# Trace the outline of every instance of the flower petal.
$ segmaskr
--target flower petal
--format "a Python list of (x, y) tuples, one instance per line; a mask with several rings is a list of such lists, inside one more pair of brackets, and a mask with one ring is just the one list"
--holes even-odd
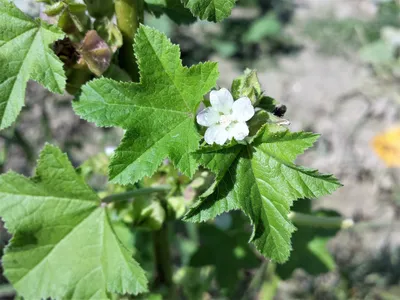
[(214, 109), (211, 107), (207, 107), (209, 108), (206, 108), (199, 113), (196, 118), (199, 125), (209, 127), (219, 122), (220, 116), (218, 112)]
[(239, 122), (235, 124), (228, 129), (229, 138), (235, 138), (235, 140), (240, 141), (242, 140), (249, 135), (249, 129), (246, 123), (244, 122)]
[(245, 122), (249, 120), (254, 116), (255, 112), (251, 102), (249, 98), (247, 97), (242, 97), (234, 102), (232, 108), (232, 115), (234, 119), (240, 122)]
[(223, 88), (217, 91), (211, 91), (210, 96), (210, 101), (213, 108), (219, 112), (226, 114), (229, 114), (231, 111), (233, 102), (233, 98), (231, 94), (226, 88)]
[(214, 143), (219, 144), (217, 145), (222, 145), (227, 141), (228, 137), (229, 136), (227, 131), (223, 126), (219, 125), (215, 125), (210, 127), (206, 130), (204, 138), (206, 142), (206, 143), (211, 145)]

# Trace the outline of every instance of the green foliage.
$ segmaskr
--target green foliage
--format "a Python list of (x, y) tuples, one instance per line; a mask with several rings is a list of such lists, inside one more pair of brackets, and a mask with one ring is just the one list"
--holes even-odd
[(278, 276), (276, 275), (275, 274), (275, 270), (273, 269), (274, 265), (270, 264), (272, 265), (269, 265), (266, 272), (268, 276), (267, 280), (264, 281), (261, 287), (259, 294), (259, 299), (268, 300), (274, 300), (279, 286), (280, 281)]
[(193, 255), (190, 261), (190, 265), (194, 267), (199, 267), (211, 265), (215, 266), (216, 278), (221, 288), (226, 289), (230, 294), (234, 293), (239, 277), (239, 272), (244, 269), (249, 269), (257, 267), (260, 263), (253, 251), (249, 246), (248, 241), (248, 234), (243, 229), (243, 225), (239, 228), (235, 228), (232, 230), (225, 231), (215, 226), (207, 224), (201, 224), (199, 230), (201, 245)]
[(230, 15), (233, 8), (236, 0), (182, 0), (185, 6), (190, 9), (193, 14), (201, 19), (215, 22), (219, 22), (221, 21)]
[(76, 113), (86, 120), (95, 122), (97, 126), (119, 126), (127, 130), (125, 136), (112, 159), (110, 166), (110, 176), (113, 182), (124, 184), (133, 183), (146, 176), (152, 175), (163, 160), (168, 156), (179, 170), (191, 177), (197, 168), (197, 163), (189, 154), (197, 149), (200, 138), (194, 123), (195, 112), (203, 97), (211, 88), (215, 86), (218, 75), (217, 65), (213, 63), (206, 63), (197, 65), (190, 68), (183, 67), (179, 58), (179, 47), (171, 44), (165, 35), (147, 27), (141, 26), (136, 36), (135, 43), (135, 51), (140, 69), (141, 83), (123, 83), (104, 78), (92, 81), (83, 87), (81, 96), (74, 106)]
[[(271, 56), (275, 54), (296, 51), (298, 46), (294, 39), (283, 30), (284, 22), (278, 18), (278, 13), (272, 10), (267, 12), (265, 15), (252, 17), (249, 11), (247, 18), (246, 13), (230, 18), (221, 24), (222, 29), (220, 33), (212, 34), (213, 43), (215, 50), (221, 55), (228, 57), (232, 57), (239, 58), (246, 63), (253, 61), (266, 56)], [(223, 44), (224, 48), (218, 48)]]
[(107, 173), (109, 161), (109, 157), (104, 153), (100, 153), (85, 161), (79, 168), (79, 170), (82, 176), (86, 179), (89, 175), (94, 174), (99, 174), (107, 177)]
[[(318, 41), (321, 51), (328, 54), (333, 55), (338, 53), (342, 54), (346, 54), (350, 51), (364, 47), (371, 48), (361, 50), (368, 53), (361, 55), (368, 56), (370, 60), (370, 52), (373, 52), (380, 57), (379, 60), (383, 58), (386, 59), (388, 52), (387, 48), (383, 50), (382, 45), (374, 44), (380, 40), (382, 28), (391, 27), (399, 28), (400, 24), (399, 20), (400, 8), (399, 2), (395, 0), (379, 1), (378, 11), (374, 19), (370, 20), (362, 20), (354, 18), (350, 18), (338, 20), (334, 19), (314, 19), (308, 20), (304, 27), (305, 34)], [(385, 54), (378, 53), (381, 49)]]
[(140, 227), (145, 229), (156, 230), (161, 229), (163, 223), (164, 223), (166, 216), (165, 210), (161, 205), (159, 201), (155, 201), (150, 198), (141, 197), (137, 197), (132, 204), (132, 222), (135, 227)]
[(308, 197), (317, 197), (331, 193), (339, 187), (340, 183), (330, 175), (323, 175), (314, 170), (302, 168), (293, 164), (295, 158), (314, 143), (318, 136), (314, 134), (302, 132), (292, 133), (280, 126), (270, 124), (262, 128), (251, 145), (234, 145), (228, 148), (203, 147), (196, 156), (200, 163), (217, 174), (216, 183), (205, 193), (194, 207), (186, 214), (186, 220), (198, 222), (207, 220), (229, 210), (240, 209), (250, 218), (254, 228), (251, 240), (262, 254), (280, 263), (284, 262), (289, 258), (291, 247), (290, 240), (291, 234), (295, 229), (288, 217), (293, 200)]
[(280, 22), (276, 15), (272, 13), (269, 13), (261, 18), (257, 19), (251, 26), (247, 32), (243, 36), (243, 42), (248, 43), (256, 43), (262, 39), (268, 37), (275, 37), (281, 33), (282, 27)]
[(187, 299), (203, 299), (206, 291), (208, 291), (212, 283), (213, 273), (212, 267), (195, 268), (191, 267), (184, 267), (177, 271), (176, 275), (174, 277), (175, 282), (183, 287), (183, 292)]
[(114, 11), (114, 5), (113, 0), (84, 0), (84, 2), (87, 6), (88, 11), (91, 16), (95, 18), (100, 18), (106, 16), (112, 16)]
[(395, 52), (393, 48), (387, 43), (381, 40), (374, 42), (366, 45), (360, 49), (360, 56), (363, 61), (373, 64), (383, 64), (381, 65), (389, 64), (393, 62), (395, 58)]
[(400, 27), (399, 15), (400, 13), (400, 4), (398, 0), (387, 0), (385, 1), (380, 1), (378, 9), (378, 12), (376, 20), (377, 25), (381, 28), (387, 26)]
[(116, 236), (110, 223), (107, 208), (101, 205), (100, 200), (94, 191), (86, 185), (81, 176), (76, 173), (65, 154), (55, 147), (47, 145), (41, 153), (35, 177), (29, 179), (12, 172), (0, 176), (0, 214), (13, 237), (3, 257), (3, 263), (5, 274), (18, 292), (26, 299), (54, 298), (61, 299), (71, 299), (108, 298), (108, 293), (135, 294), (146, 291), (147, 281), (144, 272)]
[(400, 45), (399, 41), (400, 37), (400, 23), (399, 28), (391, 27), (385, 27), (381, 29), (380, 39), (367, 44), (362, 47), (359, 52), (360, 58), (365, 62), (369, 63), (374, 69), (378, 75), (385, 75), (387, 74), (399, 77), (400, 65), (400, 58), (399, 53)]
[(178, 24), (188, 24), (192, 23), (196, 21), (196, 19), (188, 9), (184, 7), (184, 6), (180, 0), (145, 0), (146, 3), (149, 10), (157, 16), (159, 16), (163, 13), (167, 15), (173, 21)]
[(73, 34), (79, 32), (83, 33), (86, 29), (90, 27), (90, 20), (86, 13), (87, 8), (85, 4), (77, 3), (73, 0), (65, 0), (61, 1), (55, 2), (51, 5), (46, 6), (45, 13), (49, 16), (56, 17), (57, 22), (57, 26), (62, 29), (65, 33), (69, 34)]
[(246, 69), (243, 75), (237, 78), (233, 81), (231, 89), (234, 99), (238, 99), (241, 97), (248, 97), (251, 101), (253, 105), (257, 103), (259, 99), (259, 97), (262, 93), (261, 86), (258, 79), (257, 74), (255, 70)]
[(356, 19), (333, 20), (329, 19), (311, 19), (305, 24), (304, 29), (305, 34), (318, 42), (319, 46), (321, 52), (332, 55), (339, 53), (346, 53), (345, 51), (352, 48), (357, 48), (361, 46), (361, 42), (357, 34), (357, 30), (362, 30), (368, 25), (363, 21)]
[[(218, 286), (218, 293), (232, 298), (242, 293), (237, 282), (251, 280), (243, 270), (256, 268), (260, 261), (248, 239), (252, 227), (241, 220), (250, 218), (253, 230), (250, 240), (262, 254), (279, 263), (287, 262), (291, 249), (291, 236), (295, 229), (290, 220), (291, 206), (296, 199), (318, 197), (332, 192), (341, 185), (334, 177), (295, 165), (293, 161), (317, 140), (317, 135), (305, 132), (292, 133), (287, 128), (275, 100), (264, 95), (255, 70), (248, 70), (231, 84), (234, 99), (249, 97), (257, 113), (245, 124), (249, 129), (249, 136), (238, 142), (234, 140), (223, 146), (200, 146), (204, 130), (196, 125), (196, 115), (202, 102), (209, 104), (205, 96), (215, 86), (219, 75), (217, 63), (207, 62), (188, 67), (183, 66), (179, 47), (158, 31), (142, 25), (145, 9), (157, 18), (164, 14), (178, 24), (195, 22), (196, 18), (216, 22), (230, 16), (236, 0), (145, 0), (132, 2), (116, 1), (84, 0), (84, 4), (71, 0), (39, 0), (46, 5), (45, 12), (57, 26), (29, 18), (7, 1), (0, 0), (0, 129), (10, 126), (21, 110), (27, 81), (32, 78), (54, 92), (63, 93), (65, 86), (68, 92), (79, 95), (72, 106), (78, 115), (100, 127), (119, 127), (125, 130), (121, 143), (112, 156), (100, 153), (89, 159), (75, 170), (65, 154), (55, 147), (48, 145), (42, 150), (34, 177), (30, 178), (10, 172), (0, 176), (0, 215), (13, 236), (2, 259), (5, 274), (22, 299), (124, 299), (147, 291), (147, 280), (152, 281), (152, 294), (141, 295), (138, 299), (156, 299), (185, 297), (199, 299)], [(226, 55), (254, 54), (261, 40), (268, 40), (273, 49), (287, 40), (281, 28), (294, 1), (250, 1), (261, 8), (262, 19), (227, 20), (224, 26), (233, 28), (227, 40), (213, 36), (209, 44), (222, 47)], [(313, 273), (332, 268), (333, 262), (325, 248), (328, 235), (316, 230), (301, 227), (294, 237), (294, 247), (302, 258), (318, 262), (312, 268), (295, 257), (276, 270), (282, 277), (290, 275), (294, 268), (301, 266)], [(261, 265), (249, 285), (249, 291), (258, 285), (262, 290), (257, 296), (272, 299), (280, 279), (275, 275), (275, 264)], [(219, 217), (214, 225), (176, 222), (183, 217), (190, 221), (206, 221), (230, 210), (241, 210), (240, 219), (233, 218), (234, 226), (225, 226)], [(178, 273), (172, 279), (177, 250), (181, 258)], [(0, 152), (0, 167), (4, 165), (6, 152)], [(278, 6), (281, 13), (267, 13)], [(256, 297), (256, 291), (250, 291), (249, 297)], [(86, 84), (95, 75), (101, 77)], [(264, 275), (272, 279), (266, 285)], [(111, 180), (107, 186), (107, 171)], [(174, 282), (182, 285), (175, 289)], [(308, 205), (305, 212), (312, 213)]]
[(25, 92), (27, 81), (32, 79), (38, 82), (53, 92), (58, 93), (62, 93), (65, 87), (66, 79), (61, 61), (58, 59), (49, 46), (55, 41), (64, 37), (64, 33), (60, 29), (55, 26), (50, 25), (40, 20), (34, 20), (24, 14), (12, 4), (5, 0), (1, 0), (0, 3), (0, 113), (0, 129), (3, 129), (11, 125), (15, 120), (24, 104)]
[[(293, 253), (285, 264), (278, 265), (276, 269), (277, 273), (282, 279), (286, 279), (290, 277), (295, 269), (301, 268), (311, 275), (316, 275), (330, 271), (334, 269), (336, 265), (332, 257), (327, 248), (327, 241), (338, 233), (338, 228), (319, 228), (302, 225), (298, 225), (297, 231), (293, 234), (292, 241)], [(316, 211), (312, 212), (310, 199), (302, 199), (297, 201), (293, 207), (293, 211), (316, 215), (317, 216), (330, 216), (335, 217), (340, 216), (338, 213), (330, 211)]]

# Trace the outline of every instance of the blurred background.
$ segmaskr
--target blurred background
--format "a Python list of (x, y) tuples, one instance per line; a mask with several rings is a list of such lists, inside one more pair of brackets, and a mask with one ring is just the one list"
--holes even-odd
[[(339, 231), (327, 244), (329, 257), (325, 259), (327, 268), (310, 268), (315, 262), (311, 256), (304, 256), (294, 248), (293, 259), (304, 259), (304, 266), (278, 272), (279, 278), (268, 268), (259, 269), (259, 264), (249, 263), (240, 274), (240, 296), (214, 296), (211, 291), (204, 299), (314, 299), (400, 299), (400, 172), (395, 166), (400, 164), (400, 133), (382, 137), (386, 131), (400, 126), (400, 5), (398, 0), (239, 0), (230, 18), (219, 24), (206, 22), (177, 26), (166, 17), (146, 16), (146, 23), (164, 32), (181, 47), (184, 64), (188, 65), (207, 60), (218, 61), (221, 75), (219, 82), (220, 87), (230, 87), (233, 79), (241, 74), (246, 67), (257, 69), (265, 93), (288, 107), (285, 117), (291, 121), (292, 131), (304, 130), (316, 132), (322, 135), (316, 146), (299, 159), (300, 163), (327, 173), (333, 173), (345, 186), (332, 195), (312, 202), (313, 209), (333, 210), (357, 222), (351, 229)], [(53, 95), (34, 82), (28, 84), (26, 104), (16, 124), (0, 133), (0, 173), (11, 170), (31, 176), (38, 153), (46, 141), (56, 144), (66, 151), (76, 166), (109, 147), (117, 147), (123, 132), (117, 129), (101, 129), (80, 119), (71, 110), (72, 97), (68, 95)], [(23, 10), (33, 16), (39, 16), (40, 6), (33, 1), (14, 1)], [(0, 300), (13, 296), (13, 291), (6, 284), (0, 288)], [(386, 142), (399, 152), (391, 151), (389, 163), (380, 149), (385, 149)], [(1, 232), (1, 248), (6, 245), (9, 237), (3, 228)]]

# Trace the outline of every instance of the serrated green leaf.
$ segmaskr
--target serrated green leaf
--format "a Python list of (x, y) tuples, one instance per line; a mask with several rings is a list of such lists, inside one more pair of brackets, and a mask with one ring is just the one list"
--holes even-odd
[(219, 22), (226, 18), (230, 15), (233, 8), (235, 4), (236, 0), (183, 0), (183, 2), (187, 8), (189, 8), (191, 12), (202, 20), (206, 20), (214, 22)]
[[(340, 183), (330, 175), (323, 175), (314, 170), (304, 168), (293, 164), (293, 160), (313, 144), (318, 136), (310, 133), (291, 133), (279, 125), (266, 125), (264, 131), (254, 141), (252, 145), (237, 145), (241, 148), (231, 165), (225, 173), (217, 174), (217, 179), (222, 177), (211, 193), (200, 199), (186, 215), (187, 220), (196, 222), (208, 220), (225, 211), (239, 208), (250, 218), (254, 228), (251, 240), (260, 252), (278, 262), (283, 262), (288, 259), (291, 248), (290, 242), (291, 234), (295, 229), (287, 217), (294, 200), (307, 197), (312, 198), (331, 193), (339, 187)], [(219, 162), (204, 154), (198, 161), (206, 167), (212, 162)], [(225, 160), (220, 167), (213, 166), (214, 170), (226, 170)], [(218, 154), (210, 153), (209, 155), (220, 155), (227, 149), (221, 149)]]
[(35, 20), (25, 15), (13, 4), (5, 0), (0, 0), (0, 129), (10, 126), (16, 119), (24, 104), (25, 92), (27, 81), (30, 79), (37, 81), (51, 91), (57, 93), (62, 93), (65, 87), (66, 81), (62, 63), (52, 51), (49, 46), (55, 41), (64, 37), (64, 33), (58, 27), (50, 25), (40, 20)]
[(13, 237), (2, 259), (6, 276), (18, 292), (26, 299), (44, 299), (48, 298), (61, 299), (108, 299), (108, 293), (135, 294), (146, 291), (147, 281), (144, 272), (132, 257), (132, 253), (119, 241), (111, 226), (106, 207), (101, 206), (100, 200), (94, 191), (86, 185), (81, 176), (77, 174), (66, 156), (56, 147), (47, 145), (41, 153), (36, 172), (36, 176), (30, 179), (12, 172), (0, 176), (0, 214)]
[[(193, 157), (197, 159), (201, 164), (216, 174), (216, 178), (213, 184), (201, 195), (199, 200), (194, 204), (186, 215), (184, 219), (196, 222), (200, 222), (214, 218), (224, 212), (232, 210), (239, 209), (239, 207), (236, 202), (224, 197), (219, 196), (221, 195), (228, 194), (232, 187), (232, 185), (235, 181), (234, 174), (230, 173), (230, 169), (236, 161), (242, 149), (241, 145), (234, 145), (233, 147), (225, 148), (215, 145), (213, 146), (206, 146), (198, 152), (193, 154)], [(218, 187), (218, 194), (214, 193)]]
[(110, 165), (110, 177), (113, 182), (123, 184), (133, 183), (146, 176), (152, 175), (165, 158), (169, 157), (177, 168), (185, 174), (191, 177), (197, 168), (197, 162), (189, 155), (198, 149), (200, 137), (196, 128), (194, 119), (197, 108), (206, 93), (215, 86), (218, 75), (217, 64), (213, 63), (198, 64), (190, 68), (183, 67), (180, 59), (179, 47), (171, 43), (164, 34), (145, 26), (141, 26), (136, 36), (135, 49), (141, 76), (141, 83), (123, 83), (104, 78), (92, 81), (84, 86), (80, 98), (73, 105), (76, 113), (86, 120), (94, 122), (99, 126), (119, 126), (127, 130), (122, 142), (115, 152)]

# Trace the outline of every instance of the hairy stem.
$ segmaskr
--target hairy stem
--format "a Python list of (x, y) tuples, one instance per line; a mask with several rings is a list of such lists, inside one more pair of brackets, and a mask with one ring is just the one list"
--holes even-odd
[(297, 212), (292, 212), (287, 216), (297, 225), (307, 226), (311, 227), (334, 228), (341, 228), (343, 229), (351, 227), (355, 224), (352, 219), (339, 217), (331, 217), (315, 216)]
[(123, 44), (121, 48), (119, 53), (120, 67), (127, 71), (131, 77), (133, 81), (139, 81), (138, 67), (135, 60), (133, 44), (134, 44), (134, 38), (138, 28), (141, 22), (143, 22), (143, 9), (144, 5), (143, 0), (115, 0), (115, 12), (117, 20), (117, 25), (123, 36)]
[(172, 188), (168, 185), (158, 185), (160, 186), (156, 186), (148, 188), (144, 188), (130, 191), (122, 193), (110, 195), (102, 199), (102, 203), (108, 203), (115, 202), (126, 201), (132, 198), (133, 197), (141, 195), (146, 195), (154, 193), (166, 192), (170, 190)]

